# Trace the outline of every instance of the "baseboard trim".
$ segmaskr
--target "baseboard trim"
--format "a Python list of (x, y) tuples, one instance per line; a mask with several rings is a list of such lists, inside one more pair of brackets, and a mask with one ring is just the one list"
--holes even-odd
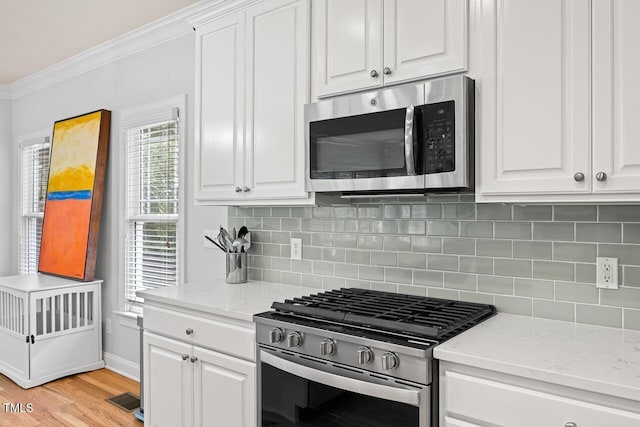
[(103, 352), (103, 357), (105, 364), (105, 368), (124, 376), (134, 380), (138, 382), (140, 381), (140, 365), (118, 356), (105, 352)]

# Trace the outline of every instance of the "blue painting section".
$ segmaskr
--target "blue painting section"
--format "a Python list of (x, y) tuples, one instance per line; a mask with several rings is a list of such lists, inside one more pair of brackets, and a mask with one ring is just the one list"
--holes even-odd
[(48, 193), (47, 198), (49, 200), (67, 200), (71, 199), (78, 200), (84, 200), (91, 199), (91, 190), (80, 190), (76, 191), (68, 191), (52, 192)]

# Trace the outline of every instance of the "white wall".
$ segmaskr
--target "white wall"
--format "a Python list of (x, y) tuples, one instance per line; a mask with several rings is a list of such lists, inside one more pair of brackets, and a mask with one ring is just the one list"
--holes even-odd
[[(119, 308), (118, 287), (121, 282), (119, 275), (119, 222), (122, 212), (118, 196), (121, 184), (118, 174), (119, 154), (118, 124), (120, 109), (131, 107), (183, 94), (187, 94), (187, 140), (185, 228), (185, 247), (186, 281), (206, 280), (211, 277), (224, 277), (223, 255), (203, 247), (202, 230), (214, 228), (226, 222), (227, 208), (196, 207), (193, 202), (192, 176), (193, 172), (193, 119), (195, 50), (193, 34), (189, 34), (101, 67), (13, 101), (12, 106), (13, 149), (17, 150), (17, 136), (53, 126), (55, 121), (102, 108), (112, 110), (111, 135), (96, 277), (104, 280), (103, 291), (103, 319), (109, 316), (112, 320), (112, 334), (104, 334), (104, 351), (135, 363), (139, 361), (138, 331), (121, 325), (119, 316), (112, 313)], [(16, 267), (18, 242), (15, 237), (11, 247), (16, 249), (10, 265)], [(4, 179), (0, 175), (0, 194), (4, 194)], [(5, 144), (0, 144), (0, 159), (7, 158), (1, 151)], [(0, 127), (2, 127), (2, 111), (0, 106)], [(0, 209), (0, 221), (5, 213)], [(0, 171), (5, 170), (2, 164), (0, 160)], [(0, 245), (0, 256), (4, 249)], [(19, 171), (14, 170), (14, 177)], [(18, 185), (12, 187), (17, 191)]]
[(0, 240), (0, 275), (7, 275), (13, 272), (12, 255), (12, 242), (11, 237), (13, 233), (12, 219), (13, 211), (13, 200), (11, 167), (12, 163), (11, 134), (11, 102), (7, 100), (0, 100), (0, 196), (3, 200), (0, 203), (0, 223), (6, 227), (3, 234), (5, 238)]

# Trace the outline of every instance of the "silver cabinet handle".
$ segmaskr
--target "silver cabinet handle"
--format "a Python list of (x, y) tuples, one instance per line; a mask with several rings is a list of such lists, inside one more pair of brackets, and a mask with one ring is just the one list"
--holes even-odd
[(245, 191), (245, 193), (250, 191), (250, 188), (246, 186), (244, 186), (242, 190), (244, 193)]
[(235, 192), (237, 193), (239, 193), (243, 190), (239, 187), (235, 187)]
[(383, 72), (383, 74), (388, 75), (390, 75), (392, 72), (390, 68), (388, 67), (384, 67)]
[(405, 161), (406, 165), (407, 175), (411, 176), (416, 175), (415, 168), (413, 148), (413, 133), (414, 111), (414, 105), (409, 105), (406, 109), (405, 132), (404, 139)]
[(187, 354), (182, 354), (181, 357), (183, 361), (187, 361), (185, 360), (189, 359), (190, 356)]
[(375, 70), (371, 70), (370, 75), (373, 78), (377, 78), (379, 74), (378, 74), (377, 70), (373, 69)]
[(190, 359), (191, 363), (195, 363), (198, 359), (197, 357), (193, 356)]
[(567, 422), (565, 425), (565, 427), (577, 427), (577, 424), (573, 422)]
[(192, 335), (194, 332), (194, 330), (190, 328), (187, 328), (185, 332), (187, 336), (188, 335)]
[(604, 172), (598, 172), (596, 175), (596, 180), (602, 182), (606, 180), (607, 178), (607, 174)]
[(580, 182), (584, 180), (585, 179), (585, 175), (581, 172), (578, 172), (574, 174), (574, 180), (578, 182)]

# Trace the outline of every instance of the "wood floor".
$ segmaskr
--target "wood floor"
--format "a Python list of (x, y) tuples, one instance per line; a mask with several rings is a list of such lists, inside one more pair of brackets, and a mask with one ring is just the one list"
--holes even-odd
[[(20, 387), (4, 376), (0, 374), (0, 427), (37, 426), (131, 426), (140, 427), (144, 426), (134, 416), (106, 401), (104, 399), (126, 392), (131, 392), (139, 396), (139, 383), (108, 370), (103, 369), (67, 377), (40, 386), (25, 390)], [(32, 403), (33, 411), (29, 413), (6, 413), (4, 403)]]

